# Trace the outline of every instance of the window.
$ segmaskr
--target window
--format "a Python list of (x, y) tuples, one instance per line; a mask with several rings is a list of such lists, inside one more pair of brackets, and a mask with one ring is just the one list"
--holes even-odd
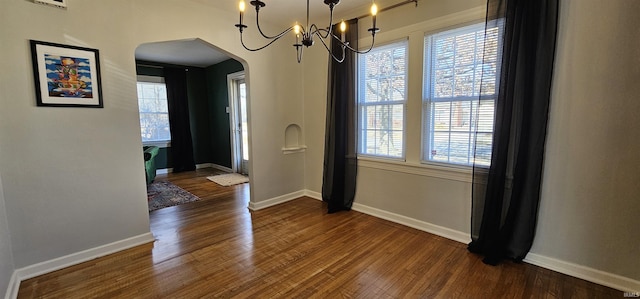
[(146, 81), (157, 81), (155, 82), (143, 82), (139, 75), (139, 80), (137, 84), (139, 112), (140, 116), (141, 137), (143, 143), (158, 142), (158, 141), (165, 142), (170, 141), (171, 137), (169, 123), (167, 97), (166, 87), (161, 77), (146, 77)]
[(400, 42), (375, 48), (368, 53), (359, 56), (358, 65), (358, 86), (359, 144), (358, 148), (359, 154), (364, 155), (392, 158), (404, 158), (404, 144), (405, 106), (407, 98), (407, 40)]
[(423, 111), (423, 160), (431, 162), (439, 162), (466, 165), (472, 165), (474, 161), (474, 146), (476, 152), (475, 163), (481, 165), (489, 165), (491, 158), (491, 147), (493, 131), (495, 97), (498, 80), (499, 61), (498, 40), (500, 27), (488, 28), (485, 42), (485, 27), (484, 23), (446, 31), (425, 37), (425, 55)]

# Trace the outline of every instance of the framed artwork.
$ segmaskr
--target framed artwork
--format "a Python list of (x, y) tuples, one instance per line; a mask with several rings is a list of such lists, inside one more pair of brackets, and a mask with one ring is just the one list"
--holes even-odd
[(66, 5), (67, 0), (34, 0), (35, 3), (39, 3), (44, 4), (65, 8), (67, 7), (67, 3)]
[(101, 89), (99, 50), (31, 40), (32, 59), (37, 102), (37, 106), (74, 107), (86, 107), (103, 108)]

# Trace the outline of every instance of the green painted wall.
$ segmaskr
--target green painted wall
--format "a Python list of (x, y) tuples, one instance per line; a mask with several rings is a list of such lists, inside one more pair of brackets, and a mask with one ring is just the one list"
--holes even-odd
[[(211, 163), (231, 168), (231, 144), (229, 114), (225, 112), (229, 104), (228, 99), (227, 74), (244, 70), (242, 64), (235, 60), (230, 59), (206, 68), (188, 67), (187, 78), (188, 97), (191, 129), (193, 143), (194, 157), (196, 164)], [(157, 169), (172, 168), (171, 156), (171, 148), (161, 148), (156, 158)], [(163, 68), (137, 65), (137, 75), (158, 76), (164, 76)], [(149, 65), (167, 66), (168, 65), (149, 62), (139, 62), (140, 64)]]
[(171, 156), (171, 149), (172, 148), (169, 147), (165, 148), (160, 148), (158, 154), (155, 159), (156, 159), (156, 165), (157, 169), (163, 169), (171, 167), (172, 163)]
[(209, 100), (210, 127), (212, 140), (213, 163), (219, 165), (232, 168), (231, 153), (230, 116), (226, 111), (229, 104), (227, 80), (227, 75), (233, 73), (241, 71), (244, 69), (241, 63), (232, 59), (230, 59), (206, 68), (206, 75), (208, 84), (207, 89)]
[(157, 67), (145, 66), (148, 65), (155, 65), (154, 63), (144, 62), (137, 62), (140, 63), (144, 63), (144, 65), (137, 64), (136, 67), (137, 75), (144, 75), (151, 76), (162, 77), (164, 76), (164, 72), (163, 68)]

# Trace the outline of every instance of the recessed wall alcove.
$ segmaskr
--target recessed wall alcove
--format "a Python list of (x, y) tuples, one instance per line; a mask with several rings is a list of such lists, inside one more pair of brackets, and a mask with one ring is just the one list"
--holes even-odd
[(284, 146), (282, 150), (284, 154), (290, 154), (303, 152), (306, 150), (306, 146), (302, 140), (302, 131), (299, 125), (295, 124), (289, 124), (286, 128), (284, 134)]

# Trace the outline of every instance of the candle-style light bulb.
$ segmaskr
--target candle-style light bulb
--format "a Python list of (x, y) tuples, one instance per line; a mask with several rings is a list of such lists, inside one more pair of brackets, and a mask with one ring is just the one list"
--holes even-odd
[(299, 39), (300, 29), (300, 25), (296, 22), (297, 23), (293, 26), (293, 30), (295, 34), (296, 38), (296, 44), (294, 45), (299, 45)]
[(378, 8), (376, 4), (374, 2), (371, 7), (372, 21), (372, 28), (368, 30), (370, 30), (373, 36), (375, 36), (377, 30), (376, 25), (376, 16), (378, 12)]
[(343, 20), (340, 24), (340, 28), (341, 32), (345, 32), (346, 30), (346, 24)]
[(240, 1), (239, 4), (239, 9), (240, 13), (239, 18), (239, 22), (238, 27), (242, 33), (243, 25), (243, 17), (245, 9), (245, 3), (244, 1)]

